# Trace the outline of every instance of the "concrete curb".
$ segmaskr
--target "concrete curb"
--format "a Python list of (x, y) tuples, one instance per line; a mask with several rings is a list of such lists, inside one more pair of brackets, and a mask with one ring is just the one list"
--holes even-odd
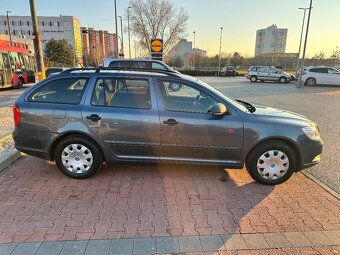
[(22, 157), (22, 153), (15, 149), (9, 153), (5, 158), (1, 159), (0, 160), (0, 172), (1, 172), (12, 164), (20, 158)]
[(300, 172), (303, 174), (308, 178), (316, 183), (320, 186), (326, 191), (332, 195), (339, 200), (340, 200), (340, 194), (335, 191), (328, 186), (323, 183), (315, 177), (309, 173), (305, 172)]

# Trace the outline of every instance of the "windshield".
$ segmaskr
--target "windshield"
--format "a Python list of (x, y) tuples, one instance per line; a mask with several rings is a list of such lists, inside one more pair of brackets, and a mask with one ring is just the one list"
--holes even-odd
[(211, 91), (224, 99), (237, 108), (243, 111), (248, 112), (249, 112), (249, 109), (244, 105), (240, 103), (235, 100), (228, 97), (221, 92), (217, 89), (210, 85), (198, 79), (197, 78), (196, 82), (201, 85), (205, 87)]

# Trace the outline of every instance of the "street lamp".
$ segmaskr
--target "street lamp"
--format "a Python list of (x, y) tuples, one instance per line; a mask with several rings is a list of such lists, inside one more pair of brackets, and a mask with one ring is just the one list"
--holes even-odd
[(131, 52), (130, 37), (130, 14), (129, 10), (133, 7), (129, 6), (127, 10), (128, 16), (128, 34), (129, 48), (129, 58), (131, 58)]
[(223, 27), (221, 27), (220, 30), (220, 43), (219, 54), (219, 58), (218, 73), (218, 77), (220, 76), (220, 72), (221, 60), (221, 50), (222, 36)]
[(116, 41), (115, 39), (117, 47), (117, 51), (115, 55), (116, 58), (118, 58), (118, 32), (117, 17), (117, 7), (116, 0), (114, 0), (115, 12), (115, 21), (116, 37)]
[(302, 74), (304, 66), (307, 43), (309, 28), (311, 14), (312, 8), (312, 4), (313, 0), (310, 0), (310, 4), (308, 16), (306, 32), (304, 44), (303, 54), (301, 62), (301, 66), (299, 78), (298, 83), (298, 88), (303, 88), (304, 85), (302, 79)]
[(10, 42), (10, 46), (12, 46), (12, 42), (11, 33), (10, 26), (9, 15), (8, 14), (12, 12), (10, 11), (6, 11), (7, 15), (7, 23), (9, 35)]
[(121, 55), (123, 59), (124, 57), (124, 52), (123, 37), (123, 31), (122, 20), (122, 16), (117, 16), (120, 18), (121, 26)]
[(193, 58), (192, 63), (194, 69), (195, 65), (195, 31), (193, 31), (194, 40), (193, 41), (193, 50), (192, 54)]
[(306, 10), (310, 9), (308, 8), (298, 8), (299, 10), (303, 10), (304, 12), (303, 16), (303, 20), (302, 24), (301, 33), (299, 47), (298, 54), (297, 63), (296, 68), (297, 66), (297, 73), (298, 71), (299, 64), (300, 58), (301, 49), (303, 34), (304, 28), (305, 18)]

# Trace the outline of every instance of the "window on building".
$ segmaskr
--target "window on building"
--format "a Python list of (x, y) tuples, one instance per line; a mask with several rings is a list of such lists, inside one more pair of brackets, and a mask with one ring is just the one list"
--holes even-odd
[(52, 26), (52, 21), (50, 21), (49, 24), (49, 26), (53, 27)]
[(42, 22), (42, 26), (45, 26), (45, 22), (43, 20)]
[(29, 29), (28, 31), (28, 35), (31, 35), (31, 31)]
[(7, 21), (5, 19), (4, 24), (5, 25), (7, 25)]
[(30, 22), (28, 20), (26, 23), (27, 26), (30, 26)]
[(58, 20), (57, 25), (58, 26), (60, 26), (60, 22)]
[(14, 34), (12, 35), (16, 35), (16, 31), (14, 29), (12, 33)]

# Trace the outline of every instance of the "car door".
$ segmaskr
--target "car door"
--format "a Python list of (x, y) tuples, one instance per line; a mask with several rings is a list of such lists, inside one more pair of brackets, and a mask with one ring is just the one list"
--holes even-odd
[(312, 78), (313, 76), (316, 80), (316, 83), (319, 84), (327, 84), (328, 82), (328, 72), (327, 68), (312, 68), (314, 69), (310, 69), (311, 75)]
[(92, 93), (88, 97), (82, 112), (83, 119), (96, 136), (109, 147), (114, 156), (120, 159), (157, 159), (158, 150), (160, 145), (160, 133), (159, 118), (157, 108), (155, 101), (155, 96), (150, 79), (137, 77), (125, 78), (121, 76), (106, 76), (97, 76)]
[[(173, 160), (203, 162), (212, 162), (235, 163), (238, 159), (241, 151), (243, 140), (243, 122), (237, 113), (230, 109), (229, 114), (221, 117), (215, 117), (207, 111), (221, 100), (201, 87), (194, 83), (186, 83), (178, 81), (174, 81), (163, 79), (157, 80), (157, 95), (161, 126), (161, 159), (168, 160)], [(170, 88), (180, 88), (173, 90)], [(175, 87), (172, 85), (178, 83)]]
[(268, 80), (274, 81), (278, 81), (280, 77), (280, 75), (279, 71), (275, 68), (268, 68)]
[(270, 80), (270, 78), (268, 74), (268, 68), (266, 67), (258, 67), (257, 70), (257, 75), (259, 80)]
[(340, 72), (337, 70), (333, 68), (328, 68), (328, 75), (327, 80), (329, 85), (340, 85)]

